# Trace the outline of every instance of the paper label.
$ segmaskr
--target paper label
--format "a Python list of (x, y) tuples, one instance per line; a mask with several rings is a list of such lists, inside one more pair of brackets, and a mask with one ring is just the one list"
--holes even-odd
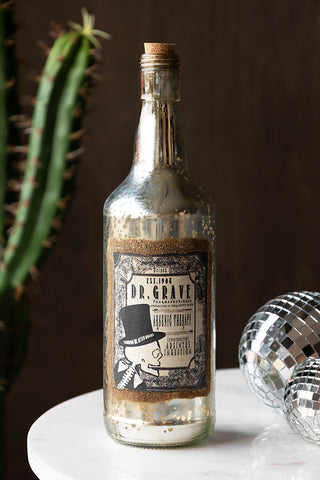
[(157, 399), (173, 397), (177, 395), (191, 397), (206, 394), (210, 387), (211, 301), (211, 245), (209, 241), (196, 239), (153, 241), (134, 240), (122, 241), (110, 239), (108, 249), (109, 293), (109, 340), (113, 347), (109, 351), (108, 362), (113, 386), (123, 398), (135, 398), (140, 400), (152, 396)]

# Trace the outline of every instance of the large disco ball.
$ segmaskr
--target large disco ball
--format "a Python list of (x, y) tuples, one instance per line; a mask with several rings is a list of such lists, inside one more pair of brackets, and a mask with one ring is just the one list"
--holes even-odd
[(292, 375), (285, 388), (284, 395), (284, 411), (289, 424), (293, 430), (305, 439), (320, 445), (320, 359), (310, 358), (295, 367)]
[(282, 408), (284, 387), (292, 372), (294, 367), (310, 357), (319, 357), (320, 353), (320, 293), (303, 291), (301, 292), (293, 292), (279, 296), (263, 305), (249, 320), (242, 334), (239, 346), (239, 361), (241, 369), (251, 390), (268, 406), (275, 408)]

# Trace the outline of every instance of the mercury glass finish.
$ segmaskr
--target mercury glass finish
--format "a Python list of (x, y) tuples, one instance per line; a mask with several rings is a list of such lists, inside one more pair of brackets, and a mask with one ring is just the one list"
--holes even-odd
[(301, 291), (288, 293), (271, 300), (264, 305), (251, 317), (242, 334), (239, 346), (239, 361), (241, 369), (251, 390), (268, 406), (281, 409), (284, 389), (285, 385), (295, 366), (310, 357), (318, 357), (320, 353), (320, 293), (316, 292)]
[(167, 58), (160, 55), (143, 54), (141, 64), (141, 90), (142, 108), (136, 136), (133, 165), (127, 178), (108, 198), (104, 207), (104, 402), (104, 415), (106, 428), (110, 435), (118, 441), (135, 445), (159, 447), (178, 446), (197, 442), (209, 434), (213, 427), (215, 415), (214, 395), (215, 347), (214, 314), (214, 294), (212, 290), (212, 323), (213, 327), (211, 353), (212, 388), (209, 395), (203, 397), (174, 399), (156, 403), (138, 402), (116, 399), (108, 391), (107, 359), (108, 317), (108, 302), (107, 247), (109, 238), (154, 240), (200, 238), (214, 242), (214, 206), (212, 200), (202, 190), (190, 174), (184, 155), (183, 138), (179, 107), (180, 93), (180, 77), (178, 57)]
[(289, 424), (293, 430), (306, 440), (320, 445), (320, 359), (316, 359), (310, 358), (299, 365), (295, 367), (291, 378), (285, 387), (284, 400), (284, 411)]

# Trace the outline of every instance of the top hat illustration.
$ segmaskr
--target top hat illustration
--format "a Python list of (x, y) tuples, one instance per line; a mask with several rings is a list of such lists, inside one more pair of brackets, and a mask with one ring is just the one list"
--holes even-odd
[(122, 308), (119, 313), (125, 330), (125, 337), (119, 340), (119, 344), (122, 346), (138, 346), (147, 344), (159, 340), (165, 336), (165, 332), (154, 332), (152, 329), (150, 313), (150, 306), (147, 304), (136, 304)]

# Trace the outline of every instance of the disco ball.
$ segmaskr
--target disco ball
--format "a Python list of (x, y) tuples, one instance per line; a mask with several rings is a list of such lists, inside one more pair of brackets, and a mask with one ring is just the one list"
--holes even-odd
[(319, 357), (320, 353), (320, 293), (303, 291), (301, 292), (293, 292), (279, 296), (263, 305), (249, 320), (242, 334), (239, 346), (239, 361), (241, 369), (251, 390), (268, 406), (275, 408), (282, 408), (284, 387), (295, 366), (310, 357)]
[(284, 395), (284, 411), (289, 424), (293, 430), (305, 439), (320, 445), (320, 359), (310, 358), (299, 365), (295, 367), (291, 378), (286, 385)]

